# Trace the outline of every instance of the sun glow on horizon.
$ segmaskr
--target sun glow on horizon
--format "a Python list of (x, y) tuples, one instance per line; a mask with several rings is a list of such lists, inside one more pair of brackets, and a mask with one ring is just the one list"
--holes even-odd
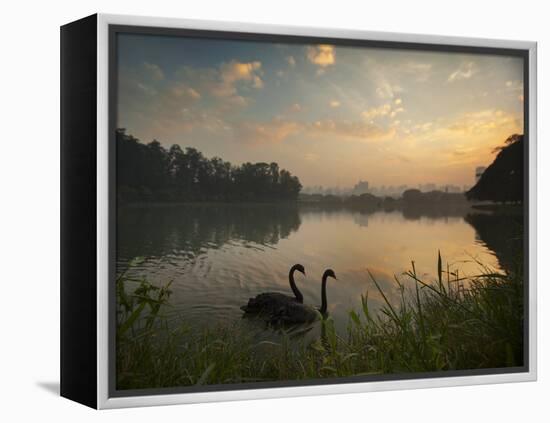
[(217, 156), (236, 164), (247, 162), (276, 162), (299, 177), (304, 186), (316, 185), (350, 187), (362, 179), (377, 185), (414, 185), (422, 183), (473, 185), (475, 167), (489, 165), (494, 157), (494, 150), (511, 134), (523, 132), (523, 63), (521, 58), (501, 56), (365, 48), (327, 45), (303, 45), (135, 35), (119, 35), (119, 84), (118, 125), (145, 143), (157, 138), (166, 147), (172, 144), (195, 147), (209, 157)]

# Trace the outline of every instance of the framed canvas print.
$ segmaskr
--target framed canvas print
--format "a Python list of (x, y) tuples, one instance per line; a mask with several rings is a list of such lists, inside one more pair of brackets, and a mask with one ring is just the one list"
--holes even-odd
[(104, 408), (523, 381), (536, 379), (536, 179), (536, 43), (106, 15), (97, 14), (61, 27), (61, 254), (61, 395), (92, 407)]

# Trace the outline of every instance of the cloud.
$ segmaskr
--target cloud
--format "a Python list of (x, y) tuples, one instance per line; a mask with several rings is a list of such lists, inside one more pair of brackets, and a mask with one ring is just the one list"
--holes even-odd
[(236, 84), (241, 81), (252, 83), (251, 86), (258, 89), (263, 87), (263, 82), (259, 75), (261, 68), (261, 62), (257, 61), (247, 63), (243, 63), (235, 61), (230, 61), (232, 62), (224, 63), (220, 66), (219, 73), (219, 81), (211, 85), (211, 91), (214, 96), (221, 97), (226, 97), (235, 95), (237, 91)]
[(155, 81), (159, 81), (164, 79), (164, 73), (161, 68), (157, 65), (152, 63), (147, 62), (143, 62), (142, 66), (146, 73)]
[(174, 85), (170, 90), (172, 95), (176, 98), (190, 97), (191, 98), (197, 100), (201, 98), (201, 94), (194, 89), (182, 83), (181, 83)]
[(127, 113), (141, 114), (145, 117), (160, 116), (161, 118), (179, 116), (180, 111), (184, 108), (189, 107), (201, 99), (201, 94), (199, 90), (188, 83), (184, 83), (180, 81), (168, 85), (164, 83), (164, 75), (158, 66), (148, 63), (144, 63), (134, 68), (122, 67), (120, 71), (119, 84), (119, 109), (123, 115)]
[(524, 102), (524, 85), (522, 81), (520, 80), (509, 80), (505, 82), (506, 91), (511, 93), (515, 96), (517, 96), (518, 101), (522, 103)]
[(259, 61), (244, 62), (234, 60), (215, 67), (203, 68), (183, 66), (175, 71), (171, 80), (167, 81), (160, 67), (147, 62), (134, 67), (121, 67), (120, 72), (119, 97), (119, 125), (130, 126), (132, 131), (142, 137), (145, 143), (156, 137), (168, 142), (178, 142), (189, 133), (195, 131), (213, 132), (222, 135), (232, 128), (231, 122), (237, 114), (253, 102), (253, 98), (246, 94), (263, 88), (262, 65)]
[(382, 141), (393, 137), (396, 132), (394, 128), (383, 128), (370, 122), (325, 119), (316, 121), (312, 124), (309, 124), (306, 129), (309, 134), (317, 136), (320, 135), (333, 134), (345, 138), (355, 139), (366, 142), (375, 141)]
[[(263, 85), (261, 77), (261, 63), (257, 61), (247, 62), (230, 61), (215, 68), (195, 68), (187, 66), (181, 67), (175, 72), (172, 80), (167, 81), (161, 68), (146, 62), (136, 67), (121, 67), (119, 89), (119, 125), (130, 126), (133, 132), (143, 137), (144, 143), (153, 138), (158, 138), (175, 143), (185, 133), (196, 129), (210, 131), (225, 131), (231, 118), (238, 112), (252, 103), (253, 99), (240, 93), (241, 89), (248, 90), (261, 89)], [(198, 105), (209, 103), (213, 105), (205, 108)]]
[(400, 70), (401, 70), (405, 73), (415, 77), (417, 82), (426, 82), (430, 77), (432, 73), (433, 65), (432, 63), (414, 62), (416, 61), (409, 61), (402, 65)]
[(432, 174), (436, 183), (438, 178), (447, 178), (441, 182), (448, 182), (451, 177), (463, 184), (473, 183), (473, 167), (488, 164), (494, 159), (494, 148), (503, 144), (504, 140), (512, 133), (522, 132), (520, 116), (508, 113), (502, 110), (488, 108), (427, 121), (412, 121), (408, 119), (402, 120), (396, 128), (396, 135), (390, 142), (381, 144), (381, 148), (385, 148), (390, 158), (400, 154), (410, 159), (411, 171), (415, 169), (426, 174)]
[(300, 104), (296, 103), (294, 103), (290, 108), (289, 110), (292, 112), (298, 112), (302, 110), (302, 108)]
[(403, 112), (406, 110), (402, 107), (398, 107), (398, 108), (393, 109), (390, 114), (390, 117), (394, 117), (398, 114)]
[(327, 136), (364, 142), (376, 142), (386, 140), (395, 136), (396, 132), (395, 127), (385, 128), (370, 122), (327, 119), (323, 119), (311, 122), (301, 122), (281, 117), (277, 117), (269, 121), (259, 122), (248, 121), (239, 123), (233, 127), (235, 141), (251, 145), (277, 144), (288, 141), (291, 137), (299, 134), (303, 137), (315, 140)]
[(248, 106), (252, 103), (252, 99), (243, 96), (237, 95), (233, 95), (226, 98), (225, 102), (221, 102), (217, 103), (217, 108), (220, 110), (226, 110), (229, 108), (227, 107), (237, 106), (241, 108), (244, 108)]
[(241, 80), (252, 80), (256, 77), (255, 72), (261, 69), (261, 62), (257, 61), (248, 63), (243, 63), (235, 61), (230, 61), (232, 62), (222, 64), (220, 68), (221, 70), (221, 78), (228, 83), (232, 83)]
[(264, 84), (262, 79), (258, 76), (254, 76), (253, 81), (253, 87), (258, 89), (259, 88), (263, 88)]
[(300, 130), (300, 125), (296, 122), (279, 118), (275, 118), (270, 121), (264, 122), (239, 122), (234, 128), (234, 141), (247, 144), (258, 145), (280, 143), (286, 140), (286, 139)]
[(121, 67), (120, 72), (119, 92), (122, 97), (129, 98), (133, 101), (139, 100), (144, 101), (144, 97), (153, 97), (159, 94), (159, 85), (164, 79), (164, 73), (158, 65), (148, 62), (144, 62), (139, 65), (132, 68), (126, 67)]
[(511, 133), (522, 133), (522, 124), (521, 115), (510, 113), (500, 109), (491, 108), (467, 112), (431, 121), (413, 122), (409, 120), (403, 121), (399, 135), (400, 152), (409, 154), (415, 157), (418, 162), (431, 163), (435, 166), (449, 166), (449, 169), (455, 169), (457, 175), (461, 175), (464, 167), (491, 163), (494, 157), (494, 148), (502, 144)]
[[(444, 167), (449, 163), (469, 160), (485, 164), (492, 148), (498, 145), (521, 124), (521, 92), (522, 66), (509, 64), (502, 58), (490, 63), (490, 58), (479, 59), (475, 55), (463, 56), (421, 52), (404, 52), (400, 56), (374, 48), (355, 56), (351, 50), (311, 44), (264, 51), (257, 57), (254, 48), (209, 64), (190, 56), (178, 56), (177, 51), (161, 59), (148, 55), (136, 63), (133, 53), (119, 68), (130, 67), (134, 74), (119, 83), (120, 124), (145, 142), (157, 137), (165, 145), (176, 143), (195, 146), (211, 155), (213, 151), (232, 160), (254, 160), (269, 157), (268, 152), (276, 152), (275, 160), (307, 163), (330, 156), (332, 162), (345, 161), (346, 165), (340, 168), (344, 183), (363, 172), (367, 163), (375, 163), (383, 180), (455, 177)], [(405, 169), (385, 173), (384, 167), (398, 156), (408, 158), (411, 163)], [(473, 177), (467, 166), (456, 172), (456, 181)], [(434, 91), (419, 81), (428, 75), (439, 88)], [(331, 183), (335, 176), (319, 174), (320, 183)], [(492, 80), (491, 84), (481, 84), (486, 77)], [(303, 169), (305, 181), (311, 176)], [(316, 72), (325, 74), (315, 79)]]
[(419, 132), (417, 131), (425, 132), (429, 131), (433, 126), (433, 122), (422, 122), (424, 123), (419, 123), (414, 125), (412, 128), (413, 130)]
[(320, 45), (308, 47), (307, 52), (307, 58), (313, 63), (323, 68), (335, 64), (335, 51), (334, 46), (328, 45), (324, 45), (320, 44)]
[(430, 63), (424, 63), (409, 61), (404, 65), (404, 69), (410, 72), (428, 72), (432, 69), (433, 65)]
[(394, 84), (393, 85), (388, 82), (383, 78), (378, 83), (379, 86), (376, 89), (377, 96), (383, 99), (389, 99), (394, 98), (397, 93), (404, 92), (401, 86)]
[(474, 62), (465, 62), (460, 65), (458, 69), (449, 75), (448, 82), (454, 82), (460, 80), (469, 79), (478, 72), (478, 70)]
[(505, 82), (505, 85), (508, 90), (521, 91), (523, 91), (523, 82), (519, 80), (509, 80)]
[(135, 83), (136, 88), (140, 91), (145, 95), (149, 97), (153, 97), (153, 96), (157, 95), (157, 90), (153, 87), (144, 83), (138, 82)]
[(249, 96), (252, 90), (258, 90), (264, 88), (264, 83), (262, 79), (262, 65), (260, 61), (242, 62), (234, 60), (229, 62), (225, 62), (214, 68), (197, 68), (189, 66), (183, 66), (176, 73), (176, 81), (184, 81), (190, 84), (204, 98), (213, 97), (215, 101), (215, 110), (226, 112), (233, 111), (234, 107), (241, 108), (249, 106), (254, 100)]
[(521, 123), (517, 116), (499, 109), (488, 109), (480, 111), (465, 113), (448, 126), (448, 129), (466, 135), (484, 133), (509, 127), (511, 132), (513, 128), (519, 128)]
[(377, 117), (386, 116), (391, 113), (391, 105), (389, 103), (376, 107), (374, 107), (362, 112), (361, 114), (363, 118), (370, 121)]
[(398, 99), (393, 102), (395, 104), (386, 103), (377, 107), (373, 107), (362, 112), (361, 114), (364, 119), (368, 121), (372, 121), (377, 118), (389, 116), (389, 117), (394, 118), (398, 113), (402, 113), (406, 110), (401, 106), (403, 100)]

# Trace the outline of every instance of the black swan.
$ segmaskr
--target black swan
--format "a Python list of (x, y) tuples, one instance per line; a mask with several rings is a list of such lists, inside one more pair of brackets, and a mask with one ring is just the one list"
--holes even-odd
[(299, 264), (295, 264), (289, 271), (289, 280), (290, 286), (294, 294), (294, 297), (286, 295), (281, 293), (271, 292), (259, 294), (254, 298), (250, 298), (247, 304), (240, 307), (247, 314), (263, 314), (269, 316), (273, 315), (274, 311), (277, 310), (287, 304), (295, 303), (298, 304), (303, 304), (303, 296), (296, 286), (294, 279), (294, 272), (298, 271), (305, 275), (305, 270), (303, 265)]
[(322, 303), (320, 308), (316, 308), (312, 306), (302, 304), (297, 302), (281, 304), (280, 307), (273, 312), (269, 321), (273, 324), (296, 324), (313, 322), (319, 317), (319, 313), (324, 317), (327, 312), (327, 303), (326, 288), (327, 278), (330, 277), (337, 279), (333, 269), (327, 269), (324, 273), (322, 279), (322, 286), (321, 293)]

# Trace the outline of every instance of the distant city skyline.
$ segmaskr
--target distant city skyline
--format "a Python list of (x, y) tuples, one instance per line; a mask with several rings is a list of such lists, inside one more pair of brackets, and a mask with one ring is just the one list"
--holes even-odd
[(438, 191), (449, 192), (453, 193), (464, 192), (470, 189), (474, 185), (465, 185), (461, 186), (453, 184), (445, 184), (439, 185), (431, 182), (412, 185), (403, 184), (399, 185), (382, 185), (378, 186), (370, 184), (368, 181), (358, 181), (358, 183), (351, 187), (327, 186), (316, 185), (303, 187), (302, 193), (307, 194), (324, 194), (344, 196), (359, 195), (366, 193), (381, 196), (400, 196), (405, 191), (409, 189), (417, 189), (423, 192)]
[(124, 34), (119, 36), (118, 125), (145, 143), (155, 139), (166, 147), (175, 144), (197, 148), (208, 157), (218, 156), (235, 164), (246, 162), (275, 162), (299, 177), (304, 186), (352, 187), (360, 180), (368, 181), (373, 186), (407, 185), (412, 187), (428, 182), (437, 185), (473, 186), (477, 167), (487, 167), (495, 157), (494, 151), (510, 134), (523, 132), (523, 64), (520, 58), (490, 55), (429, 52), (320, 45), (283, 44)]

